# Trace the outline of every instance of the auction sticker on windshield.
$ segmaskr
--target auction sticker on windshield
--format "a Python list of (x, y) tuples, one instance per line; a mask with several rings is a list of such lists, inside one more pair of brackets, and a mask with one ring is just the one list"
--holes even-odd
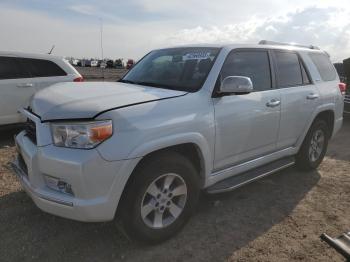
[(191, 60), (206, 59), (210, 57), (210, 52), (192, 52), (194, 53), (189, 53), (184, 55), (183, 58), (183, 60)]

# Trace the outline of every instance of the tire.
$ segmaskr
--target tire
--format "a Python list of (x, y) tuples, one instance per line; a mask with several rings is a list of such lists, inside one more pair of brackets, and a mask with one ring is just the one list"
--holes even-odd
[[(178, 153), (169, 152), (157, 154), (146, 160), (137, 168), (126, 188), (122, 200), (120, 214), (121, 225), (124, 231), (131, 239), (151, 244), (166, 240), (178, 233), (182, 227), (186, 224), (196, 206), (198, 199), (200, 190), (199, 185), (199, 178), (196, 170), (190, 161)], [(170, 199), (171, 191), (174, 195)], [(171, 185), (168, 187), (164, 184)]]
[[(315, 169), (319, 166), (323, 159), (327, 151), (328, 143), (330, 137), (329, 128), (326, 122), (321, 119), (317, 119), (312, 125), (308, 132), (298, 153), (296, 157), (296, 165), (299, 170), (306, 171), (310, 171)], [(318, 144), (317, 155), (315, 152), (316, 149), (315, 144), (315, 136), (323, 136), (323, 142)], [(315, 153), (311, 153), (312, 150)], [(322, 139), (319, 138), (320, 142)]]

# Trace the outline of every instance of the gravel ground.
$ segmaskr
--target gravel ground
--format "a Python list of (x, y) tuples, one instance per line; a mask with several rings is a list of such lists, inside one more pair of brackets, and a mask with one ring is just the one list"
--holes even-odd
[(212, 261), (345, 261), (335, 251), (319, 240), (319, 235), (324, 232), (336, 236), (350, 229), (350, 136), (350, 119), (347, 118), (341, 131), (331, 143), (325, 160), (317, 171), (306, 173), (299, 172), (293, 167), (229, 193), (212, 196), (202, 196), (195, 215), (180, 233), (172, 239), (157, 246), (142, 246), (129, 242), (115, 227), (113, 223), (81, 223), (53, 216), (40, 211), (21, 189), (17, 180), (8, 169), (8, 163), (15, 155), (12, 136), (18, 132), (18, 128), (3, 128), (0, 133), (0, 261)]

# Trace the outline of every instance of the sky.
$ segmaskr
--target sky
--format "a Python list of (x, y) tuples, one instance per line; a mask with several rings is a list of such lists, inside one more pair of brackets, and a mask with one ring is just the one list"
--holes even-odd
[(291, 1), (279, 0), (246, 0), (242, 1), (222, 0), (211, 1), (201, 0), (116, 0), (112, 1), (102, 0), (62, 0), (58, 1), (50, 0), (1, 0), (0, 5), (0, 50), (42, 53), (47, 53), (55, 44), (54, 54), (63, 56), (80, 58), (87, 57), (101, 58), (100, 30), (102, 25), (104, 57), (115, 58), (131, 58), (138, 59), (151, 50), (158, 48), (177, 45), (201, 43), (256, 43), (263, 39), (284, 42), (290, 42), (315, 45), (329, 52), (333, 61), (340, 61), (350, 56), (350, 6), (347, 0), (295, 0)]

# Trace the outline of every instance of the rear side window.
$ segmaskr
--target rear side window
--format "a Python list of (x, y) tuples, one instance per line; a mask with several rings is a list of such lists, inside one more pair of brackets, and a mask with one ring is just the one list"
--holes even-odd
[(41, 59), (37, 59), (21, 58), (21, 62), (24, 67), (29, 71), (32, 77), (45, 77), (64, 76), (68, 74), (61, 68), (58, 65), (51, 61)]
[(322, 80), (325, 81), (332, 81), (336, 79), (336, 72), (334, 68), (334, 67), (330, 61), (329, 57), (325, 54), (317, 53), (310, 53), (309, 55), (311, 59), (317, 68)]
[[(279, 88), (288, 87), (302, 85), (303, 83), (303, 75), (308, 80), (305, 70), (302, 66), (296, 53), (279, 51), (275, 51), (276, 64), (277, 70), (277, 84)], [(303, 70), (305, 72), (302, 72), (302, 68)]]
[(18, 60), (18, 58), (14, 57), (0, 57), (0, 79), (4, 80), (5, 79), (13, 79), (26, 78), (30, 77), (30, 76), (26, 70), (22, 68)]
[(271, 75), (270, 64), (268, 55), (268, 51), (235, 51), (229, 54), (222, 69), (221, 74), (221, 80), (228, 76), (241, 76), (250, 77), (252, 81), (254, 90), (259, 91), (267, 90), (271, 89)]
[(300, 61), (300, 64), (302, 72), (303, 84), (304, 84), (306, 85), (311, 84), (310, 78), (309, 77), (306, 71), (304, 64)]

